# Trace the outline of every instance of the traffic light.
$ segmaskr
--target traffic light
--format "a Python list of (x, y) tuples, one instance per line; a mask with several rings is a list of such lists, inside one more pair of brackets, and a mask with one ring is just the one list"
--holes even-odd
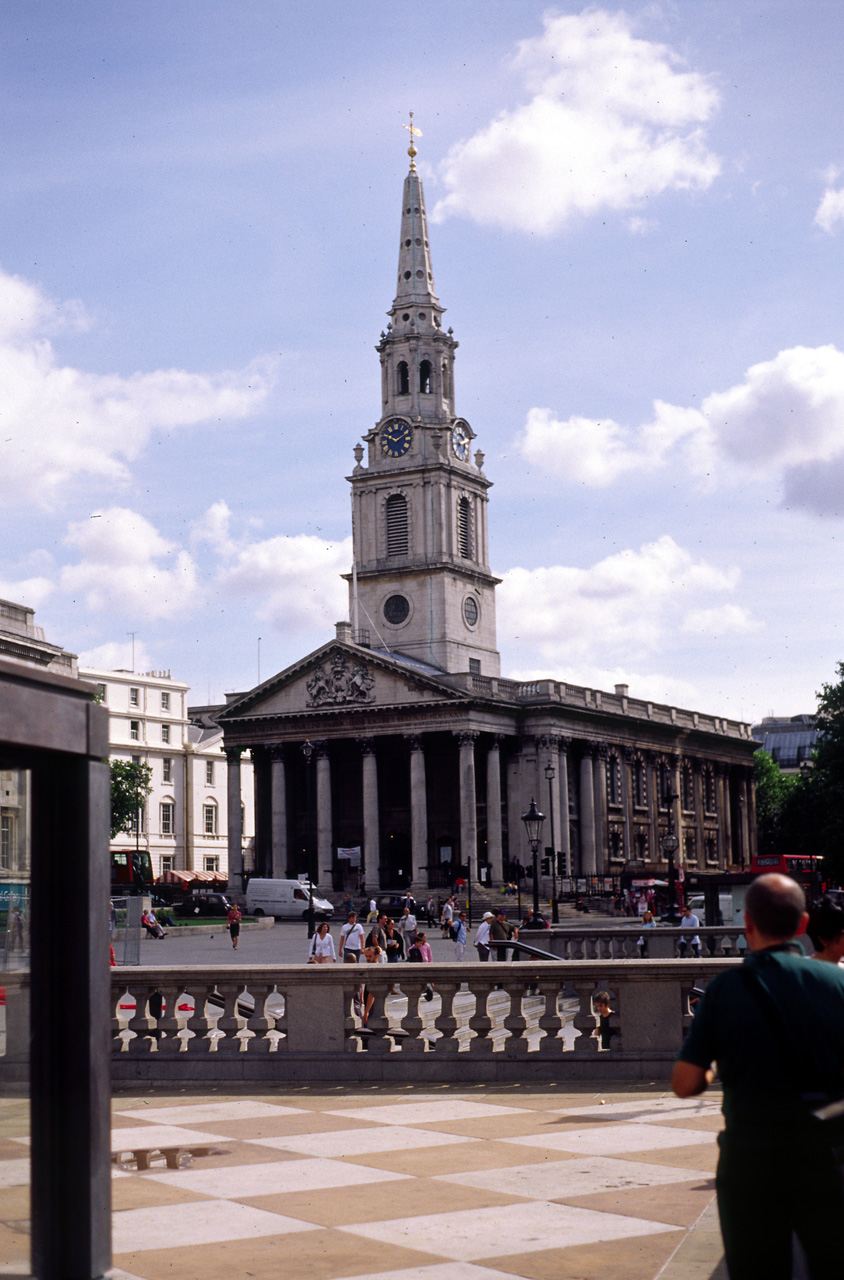
[(551, 874), (551, 858), (546, 856), (541, 860), (541, 875), (547, 876)]

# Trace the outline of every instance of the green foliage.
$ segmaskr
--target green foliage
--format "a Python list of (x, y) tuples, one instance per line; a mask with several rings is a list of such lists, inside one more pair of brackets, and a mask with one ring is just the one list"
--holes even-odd
[(796, 777), (783, 773), (779, 765), (764, 750), (760, 749), (754, 753), (754, 769), (756, 788), (756, 813), (758, 850), (761, 855), (779, 854), (790, 850), (785, 847), (786, 837), (786, 816), (793, 801), (795, 792), (800, 784)]
[(818, 806), (818, 820), (819, 850), (825, 858), (824, 871), (837, 881), (844, 877), (844, 663), (839, 662), (837, 668), (838, 682), (824, 685), (818, 697), (817, 725), (820, 735), (815, 754), (812, 782)]
[(145, 799), (151, 792), (152, 769), (149, 765), (121, 760), (112, 760), (110, 764), (111, 782), (111, 837), (130, 830), (135, 816), (142, 807)]

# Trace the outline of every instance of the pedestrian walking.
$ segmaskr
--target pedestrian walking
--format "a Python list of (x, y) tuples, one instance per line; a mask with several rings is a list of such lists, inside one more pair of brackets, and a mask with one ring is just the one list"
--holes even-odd
[[(518, 940), (518, 928), (512, 925), (507, 921), (505, 908), (501, 907), (497, 909), (495, 920), (490, 924), (490, 942), (505, 942), (511, 940)], [(506, 961), (508, 957), (508, 948), (504, 946), (493, 946), (496, 961)]]
[(309, 951), (309, 958), (308, 963), (321, 964), (333, 963), (336, 959), (336, 955), (333, 938), (331, 937), (328, 923), (323, 920), (319, 925), (311, 940)]
[(449, 938), (451, 935), (451, 930), (454, 913), (454, 900), (452, 896), (446, 900), (442, 910), (441, 918), (442, 934), (443, 938)]
[(675, 1065), (671, 1087), (682, 1098), (700, 1095), (714, 1078), (715, 1062), (722, 1082), (725, 1128), (719, 1137), (720, 1154), (716, 1179), (717, 1200), (727, 1266), (731, 1280), (787, 1280), (792, 1274), (792, 1233), (796, 1234), (804, 1250), (812, 1280), (826, 1280), (841, 1273), (840, 1223), (844, 1220), (844, 1189), (838, 1157), (844, 1142), (844, 1129), (836, 1103), (844, 1093), (844, 973), (837, 965), (820, 963), (804, 955), (795, 938), (809, 922), (802, 889), (792, 878), (769, 873), (752, 881), (745, 898), (745, 934), (749, 951), (741, 965), (716, 975), (708, 984)]
[(489, 943), (490, 933), (490, 925), (496, 919), (492, 912), (488, 911), (483, 914), (481, 922), (478, 927), (476, 934), (474, 945), (478, 953), (478, 959), (483, 962), (489, 961), (490, 951)]
[(230, 909), (227, 916), (227, 922), (228, 928), (232, 942), (233, 949), (238, 949), (238, 944), (242, 918), (242, 914), (239, 906), (235, 902)]
[(457, 922), (453, 929), (453, 937), (455, 949), (455, 958), (458, 962), (462, 961), (464, 957), (467, 935), (467, 916), (465, 911), (460, 911)]
[(347, 923), (341, 929), (339, 949), (339, 958), (345, 962), (359, 961), (364, 942), (364, 927), (358, 923), (356, 911), (349, 912)]
[[(700, 956), (700, 936), (696, 934), (689, 939), (683, 934), (679, 940), (679, 949), (681, 958), (685, 956), (690, 944), (696, 958)], [(700, 928), (700, 919), (687, 904), (681, 908), (682, 923), (690, 929)]]

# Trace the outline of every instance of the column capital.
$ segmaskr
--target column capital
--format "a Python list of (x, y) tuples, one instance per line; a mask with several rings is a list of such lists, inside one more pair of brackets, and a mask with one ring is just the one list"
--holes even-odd
[(241, 757), (246, 748), (239, 746), (224, 746), (223, 748), (227, 763), (228, 764), (240, 763)]
[(459, 731), (452, 731), (457, 740), (459, 747), (473, 746), (479, 735), (478, 731), (470, 730), (463, 730)]
[(500, 751), (506, 739), (506, 735), (498, 733), (492, 734), (492, 741), (489, 750), (493, 750)]
[(598, 741), (593, 744), (593, 756), (597, 759), (606, 760), (610, 751), (607, 743), (603, 741)]
[(630, 745), (625, 745), (622, 749), (625, 760), (629, 763), (632, 763), (635, 759), (637, 755), (637, 748)]
[(313, 743), (317, 760), (329, 758), (329, 745), (326, 741), (322, 740)]
[(562, 754), (567, 754), (572, 744), (572, 738), (567, 736), (560, 736), (556, 738), (558, 752)]
[(280, 744), (272, 744), (267, 749), (271, 762), (283, 762), (285, 759), (285, 753), (286, 749), (284, 745)]
[(408, 745), (411, 752), (424, 752), (424, 747), (422, 739), (424, 735), (418, 734), (404, 734), (403, 736)]
[(559, 739), (557, 735), (537, 735), (535, 738), (536, 747), (538, 752), (556, 751), (558, 747)]
[(375, 738), (371, 736), (361, 736), (356, 738), (357, 745), (362, 755), (367, 756), (375, 754), (376, 747)]

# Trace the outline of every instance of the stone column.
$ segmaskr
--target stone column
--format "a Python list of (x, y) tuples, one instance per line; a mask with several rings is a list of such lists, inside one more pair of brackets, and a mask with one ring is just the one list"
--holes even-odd
[(570, 738), (559, 738), (558, 742), (557, 759), (558, 793), (559, 809), (558, 846), (563, 858), (563, 874), (570, 878), (572, 874), (571, 833), (570, 829), (569, 812), (568, 750), (571, 743)]
[(596, 874), (606, 874), (608, 855), (607, 788), (607, 746), (603, 743), (596, 744), (593, 762), (593, 781), (595, 812), (595, 852)]
[(721, 835), (721, 861), (724, 866), (736, 864), (737, 860), (735, 851), (732, 844), (730, 780), (729, 766), (718, 763), (718, 793), (719, 827)]
[(317, 746), (316, 773), (317, 845), (316, 870), (317, 884), (333, 873), (333, 837), (331, 775), (330, 759), (327, 748), (323, 743)]
[(739, 780), (739, 813), (741, 828), (740, 832), (741, 848), (741, 861), (743, 869), (749, 869), (750, 857), (748, 784), (747, 775), (743, 770)]
[(745, 775), (746, 781), (746, 792), (748, 800), (747, 806), (748, 820), (748, 861), (756, 855), (757, 851), (756, 804), (755, 783), (753, 771), (748, 770)]
[(632, 855), (633, 813), (633, 800), (631, 784), (631, 772), (633, 767), (635, 752), (633, 747), (625, 746), (620, 755), (621, 777), (621, 791), (623, 822), (622, 838), (623, 842), (623, 857), (626, 870)]
[(411, 827), (411, 891), (428, 887), (426, 874), (428, 859), (428, 836), (425, 756), (421, 736), (412, 735), (407, 738), (410, 749), (410, 805)]
[(287, 844), (286, 772), (283, 746), (276, 745), (270, 748), (271, 843), (271, 865), (273, 878), (286, 878), (288, 849)]
[(579, 873), (584, 876), (594, 876), (597, 872), (595, 836), (595, 809), (593, 771), (593, 743), (583, 743), (583, 752), (580, 762), (579, 806), (581, 855)]
[(493, 883), (504, 879), (503, 864), (503, 848), (501, 814), (501, 777), (500, 754), (501, 735), (495, 735), (487, 755), (487, 845), (491, 876)]
[(362, 755), (363, 830), (362, 872), (367, 890), (371, 892), (380, 885), (380, 850), (377, 761), (374, 738), (362, 738), (358, 740)]
[(672, 821), (674, 833), (678, 840), (678, 850), (675, 856), (675, 864), (678, 868), (684, 865), (684, 829), (682, 799), (681, 761), (679, 756), (668, 756), (668, 765), (670, 770), (672, 794), (675, 798), (672, 803)]
[(227, 764), (227, 837), (228, 859), (228, 880), (229, 890), (236, 894), (243, 893), (243, 871), (242, 838), (243, 825), (241, 803), (241, 756), (243, 748), (237, 747), (224, 747)]
[(460, 860), (464, 865), (471, 857), (473, 879), (477, 880), (477, 824), (474, 747), (478, 734), (473, 731), (456, 732), (459, 748), (460, 835)]

